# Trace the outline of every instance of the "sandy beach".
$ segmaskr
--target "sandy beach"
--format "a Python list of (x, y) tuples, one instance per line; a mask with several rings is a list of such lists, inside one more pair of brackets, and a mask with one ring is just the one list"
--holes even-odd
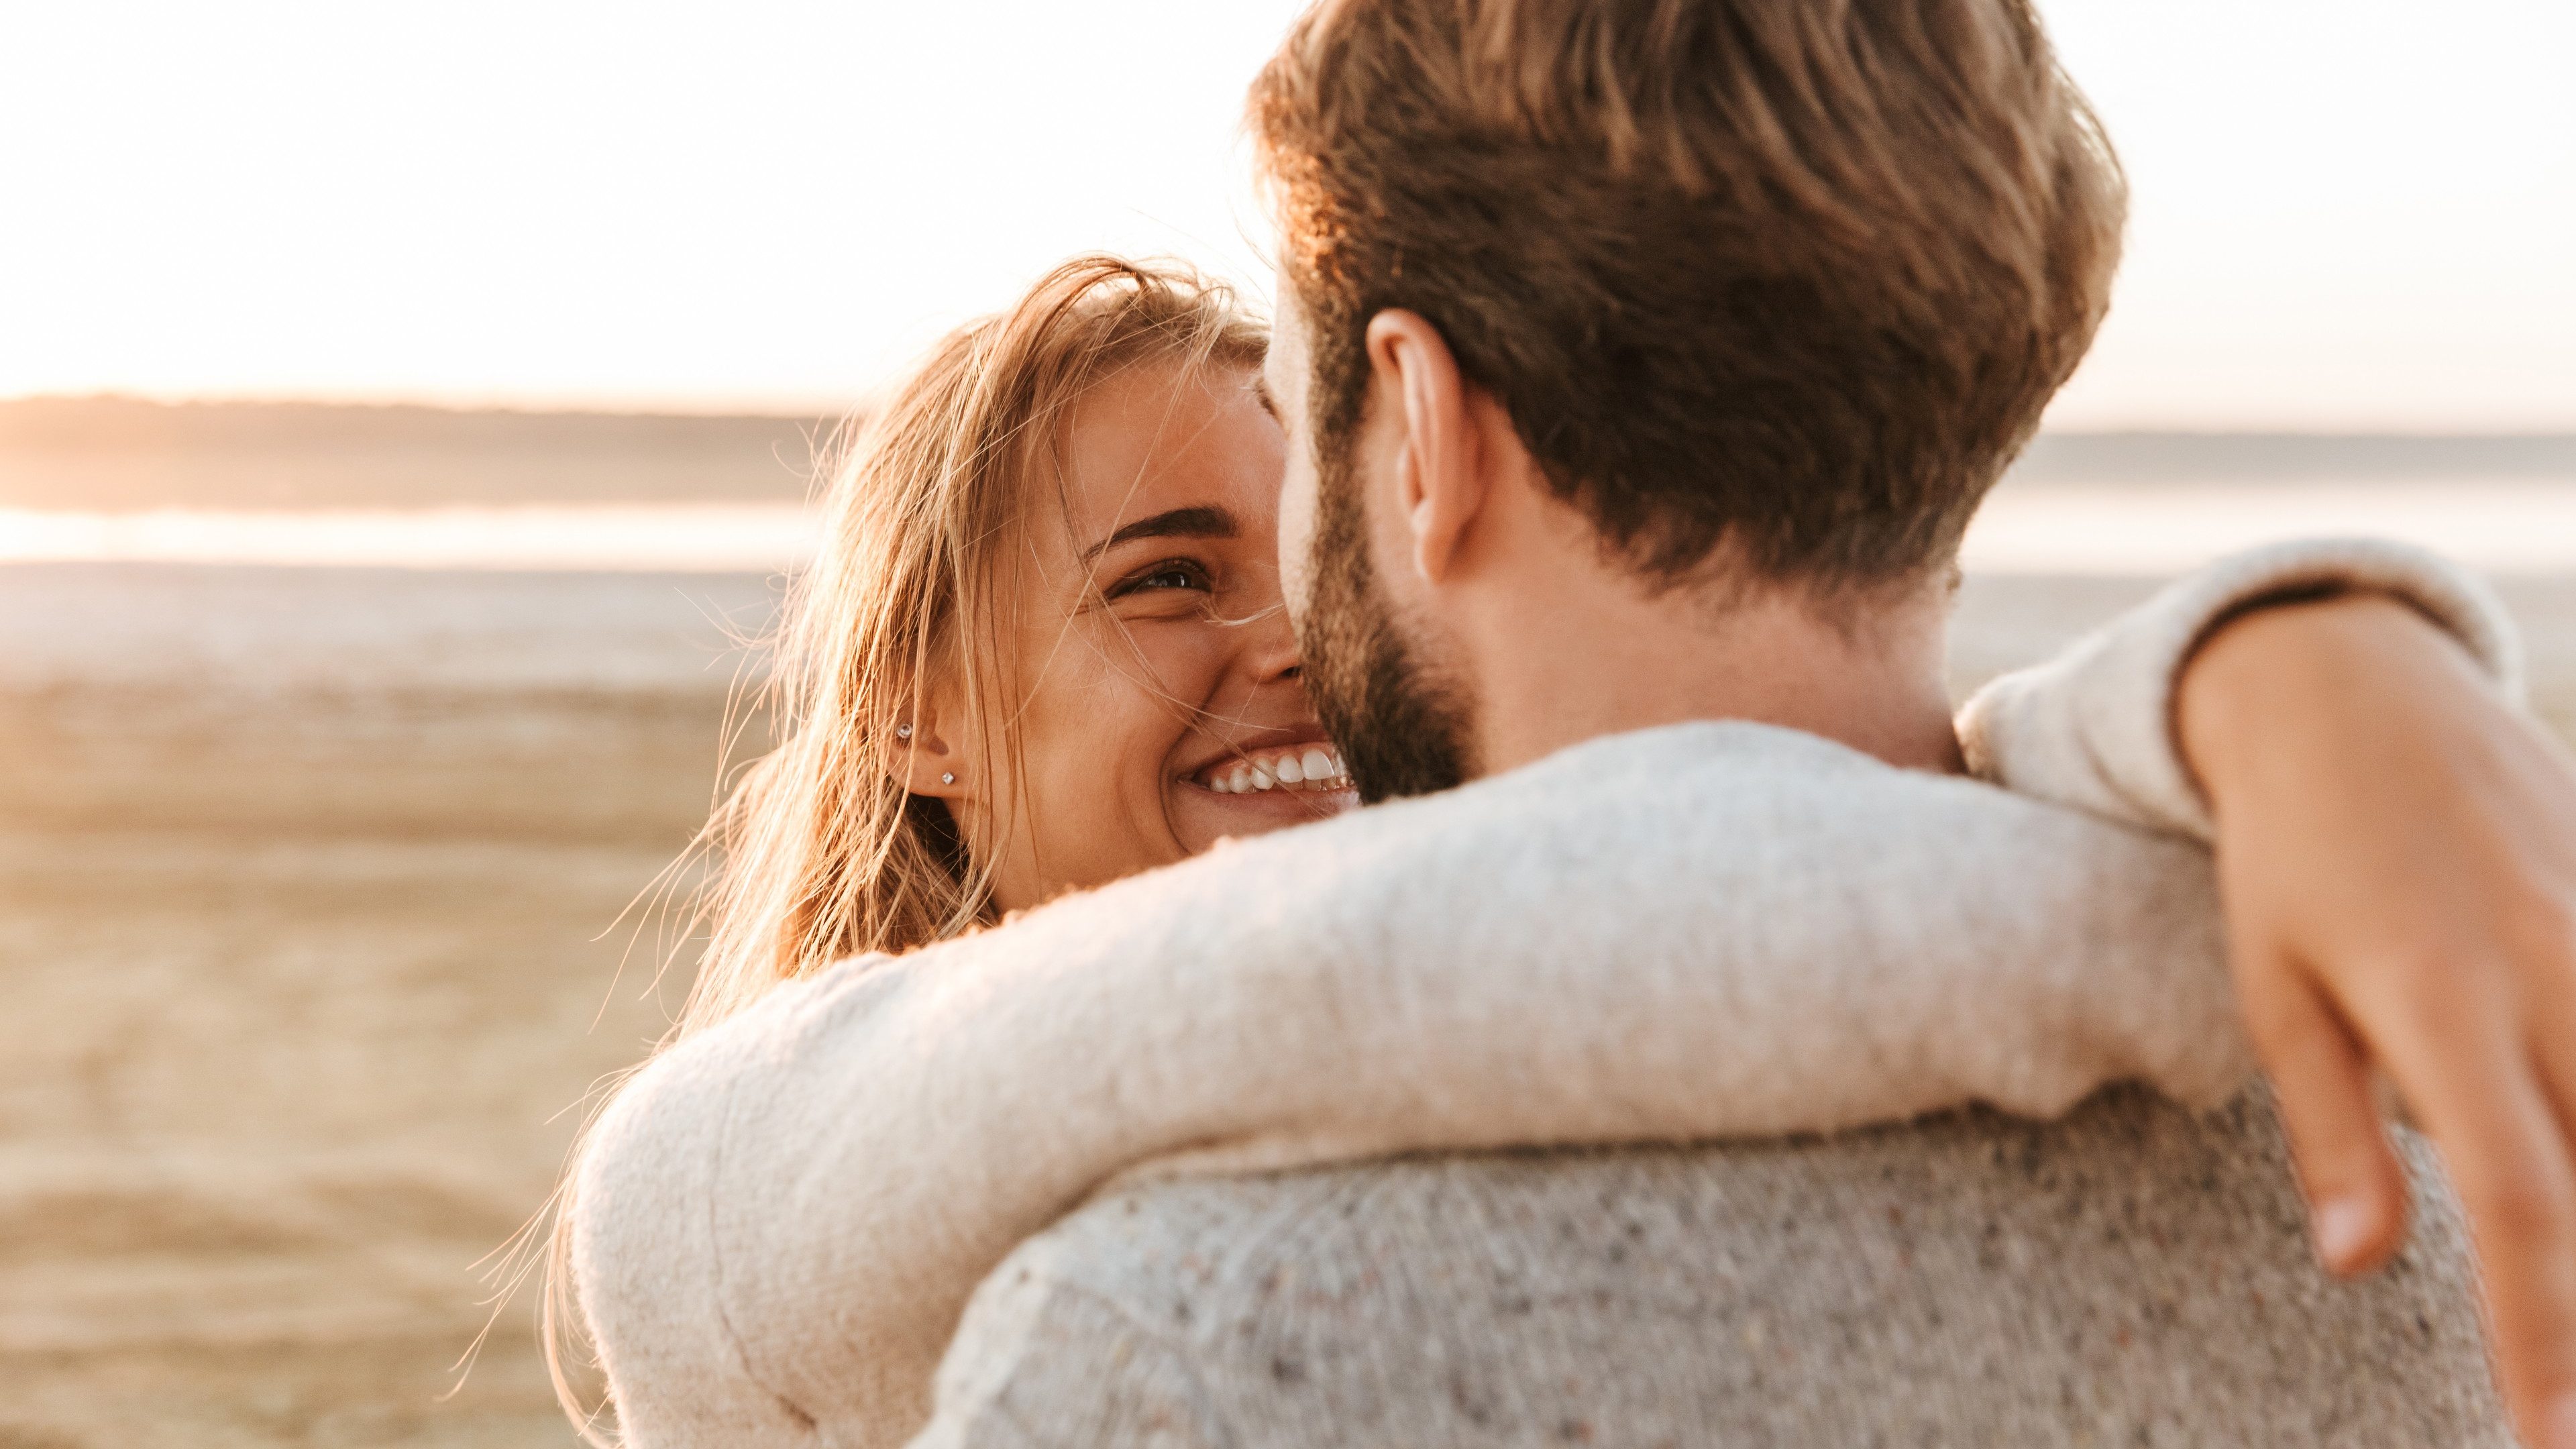
[[(0, 961), (9, 1001), (0, 1038), (0, 1446), (564, 1446), (572, 1438), (552, 1408), (525, 1296), (508, 1308), (462, 1386), (454, 1366), (487, 1316), (476, 1268), (545, 1198), (587, 1084), (633, 1060), (660, 1028), (679, 981), (651, 990), (658, 948), (628, 909), (690, 836), (710, 797), (727, 692), (745, 662), (728, 637), (759, 628), (770, 588), (760, 576), (23, 565), (0, 570)], [(2003, 576), (1970, 580), (1955, 654), (1960, 687), (2043, 653), (2152, 587), (2145, 579)], [(2524, 577), (2503, 584), (2531, 634), (2541, 708), (2576, 732), (2576, 578)]]
[(487, 1316), (474, 1266), (539, 1206), (572, 1129), (563, 1112), (598, 1075), (632, 1062), (666, 1018), (649, 992), (655, 945), (616, 923), (704, 815), (732, 665), (721, 620), (766, 598), (762, 579), (80, 568), (0, 570), (0, 964), (12, 1001), (0, 1024), (0, 1446), (540, 1445), (569, 1443), (536, 1357), (527, 1299), (512, 1307), (461, 1390), (453, 1366)]

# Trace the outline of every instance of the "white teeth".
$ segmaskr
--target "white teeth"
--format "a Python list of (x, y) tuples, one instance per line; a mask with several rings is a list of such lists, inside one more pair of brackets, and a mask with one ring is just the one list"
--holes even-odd
[(1335, 791), (1349, 788), (1345, 766), (1337, 752), (1325, 746), (1306, 746), (1239, 758), (1228, 764), (1211, 767), (1203, 777), (1206, 787), (1218, 793), (1237, 794), (1265, 792), (1278, 788), (1299, 787), (1306, 791)]

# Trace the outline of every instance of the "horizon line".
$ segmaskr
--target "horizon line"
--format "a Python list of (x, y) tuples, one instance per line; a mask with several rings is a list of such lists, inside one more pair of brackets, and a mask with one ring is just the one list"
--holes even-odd
[[(866, 412), (875, 399), (695, 399), (568, 395), (306, 394), (168, 394), (130, 390), (0, 394), (0, 408), (40, 405), (123, 405), (181, 410), (308, 409), (353, 412), (407, 412), (455, 415), (710, 420), (743, 419), (790, 421), (837, 420)], [(2064, 426), (2043, 426), (2038, 436), (2081, 437), (2391, 439), (2454, 440), (2514, 439), (2545, 440), (2576, 438), (2576, 418), (2561, 425), (2535, 427), (2343, 426), (2295, 422), (2243, 425), (2182, 421), (2088, 422)]]

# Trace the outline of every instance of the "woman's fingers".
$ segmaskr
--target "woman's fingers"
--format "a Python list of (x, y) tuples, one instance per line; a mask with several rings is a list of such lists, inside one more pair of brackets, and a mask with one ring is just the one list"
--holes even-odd
[[(2570, 1165), (2569, 1178), (2576, 1178), (2576, 938), (2562, 939), (2556, 950), (2555, 969), (2545, 974), (2557, 986), (2539, 1010), (2532, 1042), (2563, 1161)], [(2537, 1384), (2533, 1394), (2543, 1404), (2541, 1424), (2532, 1437), (2550, 1449), (2576, 1449), (2576, 1281), (2561, 1281), (2555, 1293), (2559, 1311), (2541, 1332), (2554, 1332), (2554, 1342), (2546, 1348), (2535, 1345), (2529, 1372)], [(2561, 1280), (2576, 1279), (2576, 1238), (2554, 1249)]]
[(2391, 1072), (2442, 1155), (2465, 1210), (2480, 1260), (2499, 1373), (2526, 1442), (2547, 1449), (2576, 1449), (2576, 1155), (2571, 1155), (2567, 1113), (2534, 1073), (2530, 1024), (2511, 1013), (2480, 1013), (2436, 1008), (2426, 1030), (2392, 1043)]
[(2363, 1066), (2383, 1070), (2441, 1152), (2470, 1219), (2504, 1388), (2531, 1443), (2576, 1449), (2576, 979), (2576, 773), (2565, 750), (2479, 678), (2463, 653), (2386, 601), (2355, 599), (2260, 611), (2212, 636), (2185, 676), (2176, 722), (2219, 821), (2218, 851), (2231, 935), (2272, 949), (2238, 953), (2239, 984), (2257, 1046), (2272, 1074), (2317, 1219), (2322, 1255), (2341, 1268), (2369, 1262), (2395, 1238), (2395, 1224), (2375, 1214), (2399, 1189)]
[(2384, 1264), (2404, 1240), (2408, 1187), (2377, 1107), (2368, 1057), (2350, 1030), (2292, 961), (2276, 953), (2266, 962), (2239, 960), (2236, 974), (2251, 1036), (2269, 1077), (2309, 1209), (2316, 1251), (2330, 1271), (2349, 1276)]

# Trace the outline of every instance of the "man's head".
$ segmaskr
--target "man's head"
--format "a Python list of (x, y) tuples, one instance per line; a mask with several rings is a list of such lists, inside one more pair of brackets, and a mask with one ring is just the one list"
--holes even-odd
[(2025, 0), (1323, 0), (1254, 83), (1250, 115), (1281, 227), (1283, 366), (1295, 452), (1285, 525), (1309, 524), (1300, 619), (1313, 688), (1369, 794), (1439, 789), (1474, 767), (1465, 721), (1479, 684), (1446, 655), (1436, 604), (1389, 589), (1387, 552), (1370, 548), (1372, 473), (1397, 464), (1362, 446), (1363, 432), (1403, 394), (1378, 327), (1391, 315), (1416, 318), (1467, 389), (1495, 407), (1548, 495), (1587, 525), (1601, 555), (1646, 591), (1705, 612), (1711, 597), (1782, 585), (1826, 608), (1857, 609), (1947, 572), (1968, 518), (2082, 355), (2106, 307), (2124, 208), (2119, 170), (2081, 98), (2062, 75)]

